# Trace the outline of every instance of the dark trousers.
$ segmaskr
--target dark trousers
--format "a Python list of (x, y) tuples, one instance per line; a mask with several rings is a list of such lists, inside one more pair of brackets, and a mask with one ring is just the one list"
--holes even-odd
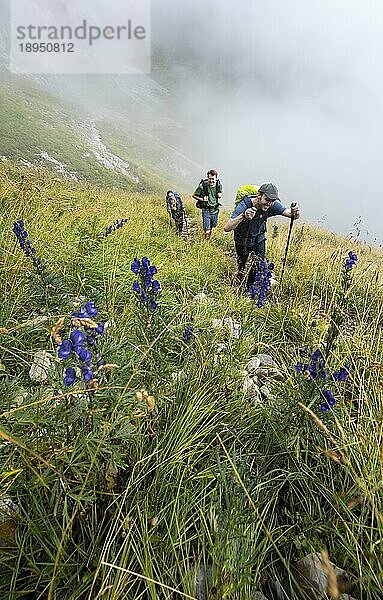
[[(237, 275), (239, 280), (241, 281), (244, 275), (244, 271), (247, 260), (250, 252), (254, 252), (259, 258), (264, 258), (266, 249), (266, 240), (263, 241), (251, 246), (244, 246), (235, 241), (235, 246), (237, 257), (238, 274)], [(247, 281), (247, 287), (252, 286), (255, 280), (256, 270), (257, 265), (255, 260), (254, 264), (249, 273)]]
[(182, 233), (183, 227), (183, 211), (172, 211), (171, 215), (175, 222), (176, 228), (177, 233), (180, 234)]

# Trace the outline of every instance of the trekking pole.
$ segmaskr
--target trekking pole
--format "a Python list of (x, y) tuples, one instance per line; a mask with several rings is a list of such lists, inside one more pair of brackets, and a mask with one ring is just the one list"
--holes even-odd
[(188, 226), (187, 217), (185, 209), (183, 207), (183, 218), (185, 225), (186, 233), (187, 237), (189, 237), (189, 233)]
[[(293, 216), (291, 216), (289, 229), (286, 247), (284, 257), (282, 271), (280, 282), (280, 289), (282, 289), (282, 284), (285, 267), (287, 258), (290, 241), (293, 225), (294, 220)], [(291, 211), (296, 205), (296, 202), (293, 202), (290, 207)]]

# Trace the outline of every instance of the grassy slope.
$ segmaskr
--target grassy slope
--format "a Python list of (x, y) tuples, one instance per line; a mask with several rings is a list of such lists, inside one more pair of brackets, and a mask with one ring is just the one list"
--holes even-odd
[[(298, 401), (319, 412), (314, 389), (293, 376), (298, 350), (307, 344), (314, 349), (323, 341), (333, 312), (334, 295), (349, 243), (341, 237), (305, 226), (295, 225), (284, 289), (261, 309), (233, 291), (229, 278), (234, 269), (231, 238), (218, 229), (211, 245), (196, 237), (189, 244), (177, 239), (169, 227), (162, 197), (110, 191), (58, 180), (46, 173), (15, 169), (7, 163), (1, 165), (1, 290), (0, 327), (9, 330), (0, 336), (2, 427), (18, 440), (0, 447), (0, 482), (22, 509), (17, 536), (19, 550), (0, 555), (0, 591), (29, 591), (29, 598), (173, 598), (195, 593), (194, 576), (201, 564), (212, 565), (216, 598), (250, 599), (254, 590), (278, 578), (290, 598), (306, 598), (290, 578), (292, 562), (311, 551), (327, 548), (333, 560), (348, 570), (356, 584), (353, 595), (370, 599), (379, 597), (383, 577), (378, 545), (382, 534), (381, 462), (382, 426), (382, 255), (366, 246), (354, 245), (359, 257), (338, 340), (328, 361), (331, 370), (348, 363), (352, 372), (346, 385), (333, 388), (339, 401), (318, 426), (298, 405)], [(117, 323), (102, 347), (108, 361), (118, 364), (93, 399), (62, 394), (61, 365), (48, 384), (31, 387), (27, 374), (34, 351), (51, 347), (48, 332), (60, 316), (70, 313), (72, 297), (80, 295), (98, 302), (101, 320), (112, 319)], [(287, 380), (273, 385), (274, 400), (257, 406), (243, 398), (241, 373), (250, 357), (260, 351), (273, 354)], [(131, 259), (147, 255), (158, 268), (162, 289), (161, 308), (149, 327), (132, 297)], [(14, 219), (24, 218), (31, 238), (50, 271), (58, 276), (48, 308), (27, 259), (16, 246), (11, 229)], [(211, 331), (211, 319), (230, 315), (241, 322), (243, 331), (240, 341), (229, 340), (225, 353), (215, 360), (219, 344), (229, 337), (226, 330)], [(275, 239), (269, 239), (269, 254), (280, 274), (287, 228), (282, 224)], [(156, 408), (150, 415), (134, 391), (147, 388), (156, 398)], [(106, 239), (99, 235), (103, 227), (126, 215), (130, 222)], [(190, 345), (185, 344), (182, 333), (192, 317), (195, 334)], [(187, 381), (175, 382), (171, 372), (181, 369), (188, 374)], [(200, 305), (192, 297), (203, 289), (208, 301)], [(27, 324), (38, 315), (48, 315), (48, 322)], [(14, 399), (25, 393), (21, 407)], [(187, 212), (199, 218), (192, 205)], [(171, 594), (165, 585), (180, 590)]]
[[(53, 168), (52, 164), (45, 162), (39, 155), (45, 151), (53, 158), (64, 164), (67, 171), (74, 173), (81, 180), (129, 191), (154, 191), (159, 189), (162, 179), (160, 170), (155, 174), (142, 164), (136, 151), (132, 161), (129, 145), (122, 156), (130, 163), (132, 176), (140, 178), (138, 183), (121, 173), (106, 169), (90, 152), (89, 142), (82, 136), (79, 126), (80, 121), (87, 121), (87, 116), (79, 107), (60, 100), (50, 92), (30, 81), (23, 80), (0, 70), (0, 98), (1, 102), (0, 123), (1, 153), (10, 159), (23, 159), (35, 164)], [(112, 143), (112, 152), (120, 149), (114, 148)]]

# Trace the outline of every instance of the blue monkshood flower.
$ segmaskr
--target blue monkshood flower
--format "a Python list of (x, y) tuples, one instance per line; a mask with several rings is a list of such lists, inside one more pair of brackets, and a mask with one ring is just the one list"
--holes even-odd
[(81, 361), (85, 363), (90, 363), (91, 359), (92, 359), (92, 354), (89, 350), (89, 349), (82, 347), (77, 353)]
[(312, 359), (314, 362), (318, 360), (319, 359), (323, 359), (323, 355), (320, 349), (316, 349), (312, 355)]
[(58, 357), (64, 360), (68, 359), (71, 354), (73, 350), (73, 346), (70, 340), (66, 339), (65, 341), (64, 339), (58, 349)]
[(356, 263), (358, 259), (357, 255), (353, 251), (349, 251), (348, 253), (348, 257), (349, 257), (346, 261), (344, 267), (346, 271), (351, 270), (352, 268)]
[(338, 381), (343, 382), (346, 380), (349, 375), (349, 371), (348, 367), (341, 367), (340, 369), (336, 371), (332, 374), (332, 378), (334, 381)]
[(142, 257), (141, 263), (137, 257), (132, 264), (132, 270), (137, 273), (138, 279), (132, 285), (132, 289), (137, 295), (137, 299), (140, 301), (141, 305), (145, 305), (147, 310), (155, 310), (158, 306), (157, 301), (160, 290), (160, 283), (152, 278), (157, 272), (157, 267), (150, 264), (150, 260), (146, 257)]
[(65, 376), (63, 380), (64, 385), (68, 387), (74, 384), (76, 380), (76, 373), (74, 368), (70, 367), (69, 367), (65, 369)]
[(323, 389), (321, 393), (324, 399), (330, 404), (330, 402), (334, 404), (331, 405), (335, 404), (335, 399), (331, 391), (327, 389)]
[(93, 378), (93, 372), (89, 366), (86, 365), (81, 368), (83, 378), (85, 382), (85, 383), (89, 383)]
[(184, 339), (186, 343), (190, 343), (191, 339), (193, 336), (194, 330), (192, 326), (191, 325), (187, 325), (183, 333), (183, 339)]
[(327, 401), (320, 405), (321, 412), (325, 412), (329, 410), (329, 409), (333, 407), (336, 401), (330, 390), (322, 390), (321, 394), (324, 399)]
[(257, 302), (257, 306), (261, 309), (267, 296), (267, 292), (271, 284), (272, 272), (273, 267), (274, 269), (274, 264), (268, 261), (268, 259), (260, 259), (257, 265), (257, 270), (254, 277), (255, 282), (253, 286), (249, 286), (249, 294), (251, 299)]
[(97, 326), (96, 330), (95, 330), (98, 335), (103, 335), (104, 331), (104, 324), (100, 323), (97, 323)]
[(97, 360), (97, 368), (98, 368), (106, 364), (106, 361), (103, 359), (101, 358)]
[(71, 313), (71, 316), (81, 319), (88, 319), (91, 317), (85, 308), (86, 307), (80, 307), (80, 309)]
[(323, 389), (321, 393), (322, 397), (326, 400), (320, 407), (321, 411), (324, 412), (328, 411), (331, 408), (335, 405), (336, 401), (331, 391), (327, 389)]
[(90, 317), (96, 317), (98, 313), (98, 309), (95, 305), (93, 301), (90, 301), (85, 304), (85, 305), (86, 310)]
[(78, 329), (76, 329), (70, 333), (70, 339), (74, 346), (82, 346), (85, 340), (85, 336), (83, 332)]
[(143, 257), (142, 260), (142, 264), (144, 268), (144, 269), (148, 270), (150, 266), (150, 261), (147, 257)]
[(315, 328), (316, 326), (317, 328), (317, 323), (314, 319), (311, 323), (311, 327)]
[(140, 268), (140, 262), (138, 258), (135, 258), (132, 263), (131, 265), (131, 269), (134, 274), (138, 275)]
[[(322, 353), (320, 349), (316, 349), (313, 353), (309, 358), (311, 358), (311, 364), (301, 363), (294, 365), (295, 370), (299, 373), (303, 375), (312, 381), (316, 379), (319, 374), (321, 379), (325, 379), (327, 377), (327, 373), (324, 368), (325, 366), (325, 361)], [(308, 345), (303, 349), (299, 350), (300, 357), (308, 357)]]
[(31, 257), (37, 274), (42, 275), (46, 267), (41, 259), (36, 256), (36, 250), (33, 246), (31, 242), (28, 238), (28, 233), (25, 229), (24, 223), (22, 220), (14, 221), (13, 227), (13, 231), (16, 236), (19, 243), (20, 248), (24, 251), (25, 256)]
[(124, 218), (120, 220), (116, 219), (113, 224), (106, 227), (105, 231), (105, 235), (106, 237), (109, 235), (114, 231), (122, 227), (127, 223), (128, 219)]
[(95, 345), (96, 341), (96, 337), (92, 335), (88, 335), (90, 336), (87, 336), (86, 341), (89, 346), (91, 346)]

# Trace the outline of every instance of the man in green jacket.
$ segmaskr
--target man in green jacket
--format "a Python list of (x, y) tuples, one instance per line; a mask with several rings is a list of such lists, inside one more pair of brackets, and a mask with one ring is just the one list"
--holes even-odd
[(218, 220), (220, 201), (222, 197), (222, 187), (218, 178), (218, 174), (216, 170), (212, 169), (207, 172), (207, 179), (202, 180), (192, 196), (197, 202), (198, 207), (202, 209), (202, 214), (204, 234), (206, 241), (211, 238), (212, 229), (217, 226)]

